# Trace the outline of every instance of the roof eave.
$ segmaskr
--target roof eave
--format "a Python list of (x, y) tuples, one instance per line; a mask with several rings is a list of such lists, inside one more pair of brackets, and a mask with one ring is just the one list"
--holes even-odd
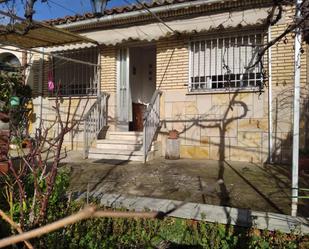
[[(64, 24), (56, 25), (56, 27), (62, 28), (70, 30), (71, 29), (76, 29), (81, 28), (87, 26), (94, 26), (97, 24), (110, 23), (115, 22), (121, 20), (133, 18), (138, 17), (150, 16), (151, 15), (147, 9), (140, 10), (136, 10), (131, 12), (109, 15), (98, 18), (94, 18), (87, 20), (83, 20)], [(176, 11), (182, 9), (193, 7), (198, 7), (206, 5), (209, 5), (217, 3), (223, 3), (231, 0), (197, 0), (193, 1), (168, 5), (156, 7), (151, 8), (151, 12), (154, 14), (161, 14), (168, 11)]]

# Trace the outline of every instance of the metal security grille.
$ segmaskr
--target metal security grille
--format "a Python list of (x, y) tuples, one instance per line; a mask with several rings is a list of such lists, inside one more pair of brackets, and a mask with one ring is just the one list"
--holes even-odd
[(259, 49), (263, 41), (263, 35), (260, 33), (250, 34), (244, 36), (224, 37), (193, 41), (190, 44), (190, 62), (189, 85), (189, 91), (203, 91), (211, 89), (238, 88), (254, 88), (262, 86), (262, 73), (260, 64), (253, 67), (251, 67), (256, 61)]
[[(53, 60), (53, 74), (56, 87), (56, 90), (58, 85), (60, 92), (59, 94), (63, 96), (95, 95), (97, 92), (98, 74), (97, 67), (89, 65), (65, 60), (54, 57)], [(98, 62), (98, 53), (99, 53), (97, 48), (87, 48), (85, 49), (75, 50), (69, 51), (65, 51), (57, 54), (64, 57), (97, 64)]]

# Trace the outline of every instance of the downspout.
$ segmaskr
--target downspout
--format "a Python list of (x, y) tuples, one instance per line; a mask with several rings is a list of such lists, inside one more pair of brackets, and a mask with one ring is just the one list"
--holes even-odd
[[(111, 15), (107, 15), (100, 18), (94, 18), (89, 20), (79, 21), (72, 23), (66, 24), (56, 25), (56, 27), (63, 28), (71, 28), (81, 26), (101, 23), (115, 21), (125, 19), (132, 18), (149, 15), (149, 13), (147, 9), (141, 9), (143, 10), (139, 10), (131, 12)], [(209, 1), (201, 0), (196, 0), (198, 1), (191, 2), (187, 2), (176, 4), (164, 6), (156, 7), (150, 9), (152, 13), (156, 14), (167, 11), (175, 11), (181, 9), (197, 6), (196, 7), (222, 2), (222, 0), (207, 0)]]
[[(298, 200), (298, 192), (299, 170), (299, 132), (300, 110), (300, 80), (301, 48), (301, 44), (302, 36), (300, 27), (297, 27), (295, 31), (294, 60), (294, 84), (293, 119), (293, 143), (292, 166), (292, 195), (291, 216), (297, 216)], [(301, 10), (302, 0), (296, 0), (296, 10), (295, 19), (298, 20), (301, 18)]]
[(40, 129), (41, 127), (42, 120), (43, 98), (43, 84), (44, 79), (43, 75), (44, 71), (44, 48), (41, 48), (40, 51), (42, 52), (41, 56), (41, 60), (42, 60), (40, 64), (39, 81), (39, 85), (38, 89), (39, 95), (38, 100), (39, 104), (39, 108), (38, 113), (39, 113), (38, 122), (36, 126), (37, 129)]
[[(272, 51), (271, 46), (268, 50), (268, 163), (272, 163), (273, 144), (272, 137), (273, 134), (272, 133), (273, 128), (272, 121)], [(271, 39), (271, 25), (269, 25), (268, 32), (268, 43), (270, 43)]]
[(102, 71), (101, 62), (101, 50), (99, 46), (98, 48), (98, 62), (96, 67), (97, 75), (97, 97), (99, 98), (101, 95), (101, 73), (102, 75), (101, 69)]

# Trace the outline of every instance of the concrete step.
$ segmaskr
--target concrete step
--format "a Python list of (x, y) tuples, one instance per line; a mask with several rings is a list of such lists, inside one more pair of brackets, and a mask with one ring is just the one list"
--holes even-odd
[[(105, 149), (124, 150), (133, 150), (131, 151), (138, 150), (142, 150), (143, 146), (142, 142), (127, 140), (118, 140), (102, 139), (98, 139), (96, 143), (96, 148), (101, 149)], [(159, 145), (157, 141), (154, 141), (152, 145), (151, 151), (152, 150), (157, 150), (159, 147)]]
[(141, 132), (123, 132), (115, 131), (111, 131), (107, 133), (106, 138), (110, 140), (128, 140), (138, 142), (142, 142), (143, 138), (143, 133)]
[(104, 154), (121, 155), (143, 155), (143, 151), (141, 150), (133, 150), (117, 149), (107, 149), (95, 148), (91, 148), (90, 151), (94, 153)]
[[(91, 148), (89, 152), (88, 158), (93, 159), (104, 159), (138, 161), (142, 162), (144, 160), (143, 149), (143, 143), (142, 145), (143, 137), (143, 132), (131, 132), (113, 131), (109, 131), (106, 135), (106, 139), (98, 139), (96, 142), (95, 148)], [(147, 160), (151, 160), (160, 153), (161, 143), (155, 141), (152, 145), (150, 152), (148, 153)]]
[(96, 148), (101, 149), (105, 149), (124, 150), (130, 150), (132, 151), (137, 150), (141, 150), (143, 146), (142, 143), (137, 142), (133, 141), (117, 140), (97, 140)]
[[(117, 160), (132, 161), (137, 161), (142, 162), (144, 159), (143, 152), (140, 150), (133, 151), (131, 150), (123, 150), (125, 149), (119, 150), (109, 149), (105, 149), (92, 148), (89, 152), (88, 158), (93, 159), (102, 159), (100, 160), (107, 159)], [(147, 161), (153, 159), (154, 157), (154, 151), (150, 151), (147, 157)]]

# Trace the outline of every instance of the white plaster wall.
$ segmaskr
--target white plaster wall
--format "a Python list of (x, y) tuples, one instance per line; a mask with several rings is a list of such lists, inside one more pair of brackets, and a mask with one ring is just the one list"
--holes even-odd
[(21, 65), (22, 63), (22, 52), (13, 51), (5, 49), (6, 48), (10, 49), (14, 49), (14, 50), (17, 48), (10, 46), (6, 46), (0, 49), (0, 54), (3, 53), (10, 53), (16, 56), (18, 59), (20, 63)]

